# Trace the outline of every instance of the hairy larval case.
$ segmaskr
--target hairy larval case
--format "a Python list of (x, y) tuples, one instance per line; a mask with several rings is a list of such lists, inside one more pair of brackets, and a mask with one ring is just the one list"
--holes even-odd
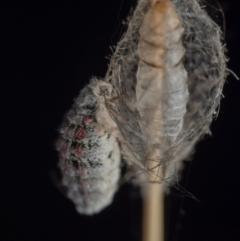
[(62, 181), (67, 190), (67, 196), (75, 203), (77, 211), (84, 214), (92, 214), (99, 211), (112, 202), (113, 196), (117, 189), (120, 172), (120, 152), (116, 138), (105, 130), (104, 127), (97, 124), (96, 109), (100, 106), (99, 96), (93, 92), (99, 87), (100, 83), (93, 80), (89, 85), (82, 90), (79, 96), (76, 100), (72, 108), (67, 114), (60, 130), (60, 136), (56, 146), (60, 156), (59, 165), (61, 169), (63, 177)]

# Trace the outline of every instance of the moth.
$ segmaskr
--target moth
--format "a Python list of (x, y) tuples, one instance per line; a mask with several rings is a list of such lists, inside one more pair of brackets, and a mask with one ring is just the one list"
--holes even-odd
[[(195, 0), (139, 0), (135, 10), (128, 24), (128, 29), (117, 45), (111, 59), (106, 76), (102, 79), (93, 78), (88, 85), (81, 91), (72, 108), (66, 116), (61, 128), (57, 148), (60, 157), (59, 164), (63, 177), (62, 181), (67, 189), (67, 196), (74, 202), (79, 213), (91, 215), (98, 212), (111, 203), (115, 192), (117, 191), (121, 168), (121, 158), (127, 164), (129, 177), (132, 177), (134, 182), (141, 185), (149, 181), (149, 173), (156, 177), (157, 182), (163, 181), (169, 185), (174, 183), (176, 174), (181, 168), (183, 160), (192, 154), (196, 142), (205, 134), (210, 132), (209, 127), (217, 112), (226, 75), (226, 60), (221, 40), (221, 31), (218, 25), (209, 17), (199, 1)], [(159, 166), (163, 166), (163, 173), (159, 173)]]

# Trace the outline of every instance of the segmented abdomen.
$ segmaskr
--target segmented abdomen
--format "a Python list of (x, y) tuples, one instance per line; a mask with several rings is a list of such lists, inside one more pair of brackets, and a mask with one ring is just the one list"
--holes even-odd
[(120, 154), (118, 144), (114, 136), (101, 129), (101, 132), (97, 127), (97, 122), (95, 118), (95, 112), (98, 101), (97, 97), (93, 93), (90, 82), (90, 85), (82, 90), (79, 96), (75, 101), (73, 108), (68, 113), (60, 130), (60, 137), (57, 143), (57, 150), (59, 151), (60, 159), (59, 165), (63, 175), (62, 183), (67, 187), (67, 195), (74, 203), (78, 212), (85, 214), (92, 214), (100, 211), (112, 202), (113, 196), (117, 189), (118, 181), (120, 174)]
[(140, 38), (138, 46), (138, 53), (140, 58), (137, 75), (137, 86), (136, 90), (137, 102), (137, 107), (140, 114), (142, 131), (148, 139), (147, 143), (154, 145), (159, 144), (158, 147), (164, 151), (164, 148), (169, 148), (176, 139), (181, 130), (183, 123), (183, 118), (186, 112), (186, 107), (188, 99), (187, 73), (182, 64), (182, 58), (185, 51), (182, 44), (182, 35), (184, 31), (179, 18), (172, 4), (169, 0), (162, 0), (155, 3), (150, 7), (143, 21), (140, 31)]

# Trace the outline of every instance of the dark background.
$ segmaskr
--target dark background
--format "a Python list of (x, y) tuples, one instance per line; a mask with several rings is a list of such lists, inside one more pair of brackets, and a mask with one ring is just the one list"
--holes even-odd
[[(57, 154), (53, 147), (57, 136), (57, 130), (64, 114), (71, 106), (80, 89), (88, 82), (92, 75), (103, 77), (107, 69), (108, 60), (104, 57), (111, 53), (109, 46), (114, 45), (126, 29), (121, 23), (127, 16), (131, 6), (134, 6), (134, 0), (105, 0), (97, 1), (63, 0), (1, 1), (1, 38), (2, 42), (1, 67), (1, 141), (1, 237), (2, 241), (34, 241), (63, 241), (74, 240), (93, 241), (100, 240), (129, 241), (140, 241), (141, 213), (141, 199), (138, 191), (128, 184), (122, 186), (116, 195), (113, 204), (97, 215), (90, 217), (79, 215), (75, 210), (74, 205), (56, 189), (49, 174), (53, 170), (57, 171)], [(180, 184), (197, 198), (199, 202), (174, 189), (170, 195), (166, 197), (166, 213), (167, 241), (229, 241), (240, 240), (240, 83), (231, 74), (227, 79), (218, 119), (212, 123), (212, 136), (199, 143), (192, 162), (188, 162)], [(226, 40), (228, 51), (227, 55), (230, 59), (228, 67), (240, 76), (240, 16), (240, 2), (232, 0), (220, 1), (225, 12), (226, 24)]]

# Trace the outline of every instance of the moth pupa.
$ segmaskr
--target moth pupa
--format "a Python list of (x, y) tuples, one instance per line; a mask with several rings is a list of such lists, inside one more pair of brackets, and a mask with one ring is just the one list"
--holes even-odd
[[(128, 30), (117, 46), (114, 54), (105, 80), (110, 82), (118, 91), (121, 98), (115, 103), (119, 114), (112, 112), (111, 116), (115, 120), (126, 146), (122, 146), (122, 153), (132, 172), (141, 181), (138, 173), (145, 175), (143, 170), (152, 172), (153, 168), (148, 167), (148, 162), (154, 162), (156, 167), (163, 164), (164, 174), (161, 178), (170, 184), (180, 169), (182, 161), (192, 153), (195, 144), (204, 134), (209, 133), (209, 127), (216, 113), (220, 100), (226, 73), (226, 61), (221, 40), (221, 30), (200, 5), (200, 1), (192, 0), (160, 0), (156, 1), (140, 0), (129, 23)], [(126, 121), (119, 120), (119, 116), (127, 116)], [(153, 156), (149, 153), (158, 153)]]
[(158, 166), (157, 162), (164, 158), (164, 152), (171, 148), (176, 140), (183, 126), (183, 119), (186, 112), (186, 107), (189, 96), (187, 81), (187, 73), (182, 62), (185, 50), (182, 44), (182, 37), (184, 30), (172, 3), (168, 0), (157, 1), (151, 5), (143, 20), (140, 30), (140, 37), (138, 45), (138, 54), (140, 59), (138, 64), (136, 94), (136, 107), (139, 113), (139, 120), (145, 143), (147, 144), (151, 157), (146, 156), (146, 162), (152, 161), (156, 163), (151, 163), (151, 167)]

